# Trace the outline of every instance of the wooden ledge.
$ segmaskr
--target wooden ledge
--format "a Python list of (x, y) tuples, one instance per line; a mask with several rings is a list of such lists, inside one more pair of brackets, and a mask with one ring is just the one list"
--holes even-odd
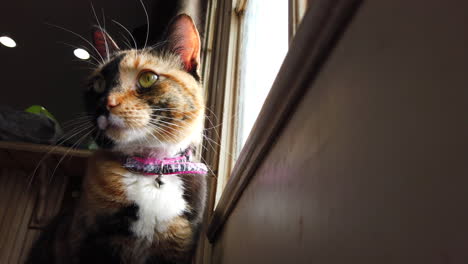
[(71, 149), (66, 147), (49, 145), (36, 144), (32, 143), (20, 142), (0, 141), (0, 150), (19, 151), (39, 153), (47, 153), (57, 155), (64, 155), (66, 154), (75, 157), (79, 157), (86, 158), (90, 156), (92, 152), (88, 150), (79, 150)]
[(21, 142), (14, 142), (0, 141), (0, 169), (18, 169), (30, 172), (38, 170), (40, 165), (49, 167), (53, 170), (57, 170), (64, 174), (81, 177), (85, 171), (87, 159), (92, 153), (92, 151), (86, 150), (77, 150), (65, 147)]

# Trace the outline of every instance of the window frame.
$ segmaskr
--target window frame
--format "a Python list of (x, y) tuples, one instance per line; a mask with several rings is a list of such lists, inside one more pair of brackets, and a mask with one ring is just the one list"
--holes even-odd
[[(207, 16), (205, 43), (204, 47), (205, 53), (203, 58), (205, 82), (205, 92), (207, 109), (206, 114), (207, 120), (204, 126), (210, 128), (217, 127), (206, 132), (209, 140), (204, 140), (203, 145), (202, 158), (212, 167), (216, 180), (215, 204), (217, 203), (225, 186), (228, 181), (238, 155), (242, 149), (237, 149), (238, 117), (239, 108), (238, 101), (240, 92), (239, 81), (239, 60), (241, 49), (242, 26), (247, 6), (248, 0), (209, 0)], [(308, 0), (289, 0), (289, 42), (295, 33), (306, 10)]]
[[(202, 69), (207, 111), (205, 125), (205, 136), (199, 154), (203, 161), (210, 165), (211, 171), (209, 175), (209, 182), (206, 213), (203, 233), (207, 232), (208, 224), (212, 221), (214, 209), (219, 201), (229, 180), (236, 161), (232, 155), (236, 155), (238, 124), (237, 120), (239, 91), (239, 60), (241, 48), (242, 25), (248, 0), (208, 0), (202, 56)], [(308, 0), (288, 0), (289, 30), (289, 43), (295, 33), (302, 17), (305, 13)], [(211, 257), (211, 245), (206, 236), (202, 236), (199, 241), (194, 263), (210, 263)]]

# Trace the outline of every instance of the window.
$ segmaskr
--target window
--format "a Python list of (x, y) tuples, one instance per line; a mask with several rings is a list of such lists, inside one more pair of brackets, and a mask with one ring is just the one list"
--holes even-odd
[[(206, 219), (208, 220), (227, 183), (238, 156), (248, 137), (288, 50), (288, 45), (307, 7), (308, 0), (208, 0), (208, 6), (202, 59), (204, 82), (207, 101), (207, 119), (203, 145), (200, 149), (202, 158), (212, 169), (209, 176), (210, 190)], [(209, 251), (210, 245), (203, 237), (197, 252), (196, 263), (209, 263), (210, 255)]]
[(247, 1), (241, 23), (239, 67), (239, 88), (238, 112), (239, 120), (237, 130), (237, 139), (235, 152), (237, 156), (245, 142), (266, 98), (286, 54), (288, 49), (288, 1), (254, 0), (256, 1)]
[(211, 0), (208, 7), (203, 59), (204, 73), (207, 102), (207, 118), (204, 145), (201, 155), (205, 162), (211, 166), (216, 188), (213, 204), (218, 201), (225, 186), (239, 154), (246, 141), (274, 81), (288, 49), (289, 42), (294, 34), (307, 5), (307, 0), (282, 0), (278, 1), (262, 0), (223, 0), (217, 1)]

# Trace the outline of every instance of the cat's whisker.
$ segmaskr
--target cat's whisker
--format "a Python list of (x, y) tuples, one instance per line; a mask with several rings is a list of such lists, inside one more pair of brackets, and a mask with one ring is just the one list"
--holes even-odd
[(66, 124), (72, 121), (84, 119), (88, 119), (90, 120), (95, 116), (87, 114), (86, 113), (82, 114), (81, 113), (74, 116), (77, 116), (73, 118), (64, 122), (63, 124)]
[[(91, 60), (86, 60), (76, 59), (71, 60), (74, 62), (83, 63), (83, 62), (88, 64), (93, 67), (85, 67), (88, 68), (92, 70), (97, 69), (95, 68), (99, 67), (99, 63), (94, 62)], [(91, 53), (90, 56), (91, 58)]]
[(147, 125), (152, 127), (156, 129), (165, 130), (165, 128), (168, 128), (172, 130), (172, 132), (179, 132), (175, 129), (177, 128), (169, 127), (168, 125), (155, 123), (151, 122), (150, 121)]
[(185, 120), (178, 118), (167, 117), (167, 116), (152, 115), (151, 117), (154, 121), (157, 118), (159, 118), (159, 120), (173, 120), (173, 122), (182, 123), (188, 124), (189, 122), (190, 121), (194, 119), (192, 118), (186, 118)]
[[(90, 63), (91, 64), (97, 68), (100, 64), (99, 65), (99, 60), (94, 56), (91, 54), (89, 54), (91, 58), (95, 61), (97, 62), (95, 63), (90, 62), (92, 61), (86, 60), (77, 60), (77, 61)], [(73, 48), (77, 49), (78, 48), (85, 49), (85, 47), (83, 46), (78, 46), (74, 45), (64, 42), (58, 42), (61, 44), (66, 45)]]
[[(148, 139), (146, 135), (145, 135), (144, 139), (145, 139), (149, 147), (151, 144), (151, 143), (149, 139)], [(150, 133), (151, 131), (150, 132), (149, 128), (145, 127), (144, 128), (146, 132), (146, 133)]]
[[(218, 152), (214, 146), (208, 141), (205, 141), (206, 137), (204, 135), (203, 138), (204, 139), (203, 143), (200, 145), (204, 146), (205, 144), (202, 144), (204, 143), (206, 143), (207, 146), (209, 146), (213, 152), (217, 154)], [(205, 149), (208, 150), (208, 148)]]
[(133, 41), (135, 46), (134, 49), (138, 49), (136, 40), (135, 39), (130, 31), (123, 25), (119, 22), (113, 19), (112, 18), (112, 22), (116, 24), (122, 28), (123, 28), (125, 32), (127, 32)]
[(217, 176), (213, 170), (212, 171), (211, 166), (208, 165), (209, 164), (201, 155), (200, 158), (203, 163), (207, 164), (207, 166), (207, 168), (213, 177), (217, 178)]
[[(132, 129), (132, 130), (135, 135), (137, 132), (137, 130), (132, 126), (129, 127)], [(137, 142), (141, 143), (140, 137), (139, 139), (138, 137)]]
[[(168, 128), (173, 132), (180, 132), (174, 127), (184, 128), (181, 125), (165, 121), (163, 119), (174, 120), (179, 123), (186, 123), (188, 121), (175, 118), (154, 114), (150, 114), (151, 118), (150, 123), (154, 126), (158, 127), (162, 127), (166, 129), (166, 133), (171, 131), (167, 131)], [(204, 134), (203, 133), (203, 137), (206, 145), (210, 147), (214, 152), (218, 153), (218, 149), (214, 146), (219, 146), (221, 151), (224, 152), (230, 156), (234, 155), (228, 151), (221, 150), (221, 145), (217, 142), (211, 138)], [(210, 127), (204, 128), (204, 131), (207, 131), (211, 129), (214, 129), (222, 125), (224, 122), (219, 124), (215, 126), (211, 120), (207, 118), (208, 122), (213, 125)], [(176, 108), (153, 108), (155, 109), (164, 111), (183, 112)], [(215, 131), (219, 139), (219, 135), (216, 129)], [(187, 113), (190, 115), (196, 115), (191, 113)], [(231, 119), (235, 117), (236, 116), (232, 116)], [(206, 150), (208, 149), (202, 145)], [(134, 112), (138, 112), (136, 109)], [(138, 114), (133, 116), (139, 116)]]
[[(140, 111), (142, 110), (132, 110), (128, 109), (130, 110), (125, 110), (126, 113), (139, 113), (136, 115), (132, 115), (135, 116), (140, 116), (142, 112)], [(187, 114), (188, 115), (192, 117), (198, 117), (199, 115), (195, 113), (186, 112), (182, 111), (179, 111), (179, 113)], [(176, 111), (158, 110), (154, 110), (157, 112), (176, 112)], [(152, 113), (148, 115), (157, 115), (157, 113)], [(146, 114), (145, 112), (144, 114)]]
[[(94, 6), (92, 2), (90, 2), (91, 8), (97, 23), (98, 23), (98, 25), (99, 29), (105, 33), (106, 32), (104, 28), (102, 27), (95, 11)], [(110, 59), (110, 50), (108, 45), (107, 38), (108, 37), (104, 36), (105, 50), (106, 48), (107, 61), (111, 60)]]
[[(171, 139), (172, 139), (173, 143), (177, 143), (177, 141), (174, 134), (169, 132), (169, 131), (163, 129), (163, 130), (160, 129), (156, 127), (154, 127), (154, 128), (158, 134), (161, 134), (157, 131), (161, 131), (159, 132), (163, 133)], [(215, 175), (214, 171), (209, 167), (211, 166), (207, 166), (208, 170), (213, 174), (211, 175)], [(205, 151), (208, 151), (208, 148), (202, 144), (201, 143), (201, 147), (205, 149)], [(209, 164), (202, 158), (204, 157), (200, 157), (205, 164)], [(214, 149), (212, 150), (216, 152)], [(211, 147), (213, 148), (212, 145)], [(169, 139), (168, 141), (170, 141)]]
[(62, 127), (64, 130), (68, 130), (68, 128), (70, 128), (72, 129), (66, 132), (68, 133), (72, 131), (78, 131), (78, 130), (83, 128), (84, 127), (93, 127), (94, 125), (94, 124), (88, 121), (77, 121), (75, 122)]
[[(221, 145), (212, 139), (203, 134), (204, 135), (202, 135), (205, 140), (205, 141), (211, 148), (215, 153), (217, 153), (216, 149), (213, 145), (213, 144), (220, 147), (220, 151), (221, 149)], [(183, 128), (182, 126), (172, 123), (160, 120), (156, 120), (158, 121), (155, 123), (152, 124), (157, 125), (158, 125), (175, 130), (173, 127), (167, 125), (161, 124), (162, 123), (163, 123)], [(224, 151), (226, 150), (222, 151), (224, 152), (232, 157), (234, 155), (228, 151)], [(206, 128), (203, 130), (207, 130), (207, 128)], [(165, 118), (163, 117), (161, 116), (161, 118)], [(158, 123), (158, 122), (162, 122), (161, 123)], [(209, 123), (213, 124), (212, 122)], [(218, 126), (221, 125), (220, 123)], [(219, 133), (218, 136), (219, 138)], [(208, 129), (210, 129), (209, 127)]]
[(82, 132), (92, 127), (93, 126), (88, 126), (84, 128), (80, 127), (72, 130), (70, 133), (74, 133), (70, 136), (69, 137), (68, 133), (65, 134), (60, 137), (57, 141), (57, 145), (52, 148), (46, 153), (44, 155), (39, 161), (36, 166), (29, 178), (28, 181), (27, 189), (29, 189), (33, 181), (37, 171), (40, 166), (45, 160), (45, 159), (49, 157), (51, 153), (57, 149), (64, 142), (65, 142), (78, 135)]
[[(157, 117), (161, 119), (156, 120), (153, 118), (150, 122), (152, 125), (157, 127), (159, 126), (164, 128), (169, 129), (173, 132), (180, 132), (174, 127), (184, 128), (183, 126), (173, 123), (161, 120), (162, 119), (166, 118), (176, 120), (180, 122), (185, 122), (184, 120), (176, 119), (172, 118), (153, 114), (152, 117)], [(210, 138), (203, 134), (203, 138), (205, 139), (206, 143), (211, 149), (217, 153), (218, 152), (214, 146), (213, 145), (219, 146), (221, 149), (221, 145), (214, 140)], [(216, 127), (221, 125), (223, 124), (217, 124), (219, 125), (208, 128), (203, 129), (208, 130)], [(231, 156), (233, 156), (233, 154), (227, 151), (222, 151)], [(174, 133), (173, 136), (175, 136)]]
[(156, 124), (158, 124), (158, 122), (165, 124), (167, 124), (169, 126), (175, 126), (179, 128), (183, 128), (183, 129), (186, 127), (179, 125), (173, 123), (160, 120), (159, 121), (158, 119)]
[(48, 23), (46, 22), (45, 24), (56, 28), (61, 29), (74, 35), (78, 37), (84, 41), (88, 44), (94, 49), (101, 59), (102, 63), (105, 63), (104, 59), (100, 54), (96, 47), (92, 44), (88, 40), (77, 33), (73, 31), (57, 25)]
[(172, 143), (177, 143), (176, 139), (174, 137), (167, 133), (167, 131), (159, 129), (157, 129), (156, 132), (160, 135), (167, 141), (168, 141)]
[(223, 125), (224, 121), (223, 123), (221, 123), (217, 125), (210, 127), (205, 127), (204, 130), (209, 130), (217, 128)]
[(89, 117), (84, 117), (82, 118), (69, 120), (63, 123), (62, 127), (64, 127), (76, 124), (82, 122), (89, 122), (91, 124), (92, 119)]
[(81, 119), (70, 120), (63, 124), (62, 127), (62, 128), (66, 130), (67, 129), (71, 127), (75, 127), (71, 130), (76, 129), (77, 126), (88, 125), (93, 125), (93, 122), (89, 119), (88, 118), (84, 119), (83, 118)]
[[(179, 118), (175, 118), (166, 116), (163, 116), (155, 114), (150, 114), (152, 115), (148, 115), (154, 120), (156, 118), (172, 120), (176, 121), (180, 123), (188, 123), (188, 121), (194, 119), (191, 117), (189, 117), (184, 120)], [(127, 114), (126, 117), (140, 117), (140, 115), (135, 115)]]
[[(152, 128), (155, 133), (156, 131), (156, 133), (164, 138), (164, 140), (167, 140), (166, 137), (164, 137), (161, 133), (161, 129), (157, 127), (153, 126), (150, 123), (150, 128)], [(155, 138), (161, 145), (163, 144), (161, 140), (159, 139), (153, 134), (151, 129), (147, 128), (146, 128), (149, 134)]]
[[(176, 138), (181, 134), (179, 133), (179, 135), (178, 135), (173, 134), (179, 132), (177, 131), (175, 130), (171, 132), (169, 131), (168, 131), (162, 127), (158, 126), (154, 124), (151, 124), (153, 128), (159, 131), (172, 135), (175, 142), (176, 142)], [(173, 132), (175, 133), (172, 133)]]
[(157, 43), (148, 47), (150, 49), (154, 49), (164, 45), (170, 42), (166, 41), (161, 41)]
[(91, 121), (93, 117), (94, 116), (80, 116), (66, 121), (62, 124), (64, 125), (68, 124), (72, 122), (79, 121), (83, 121), (83, 120), (87, 121)]
[(129, 39), (122, 33), (119, 31), (119, 35), (120, 34), (123, 39), (124, 37), (124, 41), (123, 41), (125, 45), (126, 45), (128, 49), (132, 49)]
[[(106, 18), (104, 12), (104, 8), (101, 8), (102, 17), (103, 21), (103, 25), (104, 31), (105, 32), (107, 33), (106, 26)], [(110, 56), (111, 51), (109, 50), (107, 50), (108, 61), (109, 60), (111, 59), (109, 58)], [(105, 38), (106, 44), (107, 45), (108, 45), (107, 42), (107, 38)], [(106, 48), (108, 48), (107, 46)]]
[[(160, 133), (157, 131), (161, 131), (159, 132), (163, 133), (171, 139), (172, 139), (173, 143), (177, 143), (176, 136), (172, 133), (166, 130), (155, 127), (153, 127), (159, 135)], [(208, 151), (208, 148), (202, 144), (201, 143), (201, 147), (205, 149), (205, 151)], [(215, 175), (214, 171), (208, 166), (209, 171), (214, 175)], [(202, 158), (204, 157), (200, 157), (204, 163), (209, 164)], [(211, 148), (214, 148), (211, 146), (210, 144)], [(216, 152), (214, 149), (212, 150)]]
[[(211, 125), (211, 127), (205, 128), (203, 129), (206, 130), (213, 129), (223, 125), (227, 120), (216, 125), (214, 125), (213, 121), (208, 117), (210, 116), (205, 116), (205, 117)], [(163, 112), (183, 112), (176, 108), (160, 108), (156, 109), (156, 108), (153, 110), (159, 110)], [(155, 116), (168, 119), (177, 120), (184, 121), (182, 120), (165, 116), (161, 116), (156, 114), (152, 114), (151, 116)], [(211, 112), (216, 119), (218, 119), (217, 117), (210, 109), (206, 108), (204, 108)], [(188, 113), (184, 112), (185, 113), (189, 115), (192, 115), (192, 117), (196, 117), (197, 115), (194, 114), (189, 112)], [(232, 115), (229, 119), (229, 121), (236, 117), (236, 115)], [(219, 139), (220, 136), (216, 130), (216, 133)], [(193, 118), (189, 118), (189, 120), (191, 119)]]
[[(141, 127), (135, 128), (135, 127), (130, 125), (131, 130), (132, 128), (133, 133), (141, 132), (143, 128), (144, 130), (145, 128), (146, 133), (148, 133), (149, 129), (145, 127)], [(147, 138), (145, 137), (147, 136), (143, 137), (143, 139), (145, 139), (148, 144), (148, 145), (152, 145), (151, 144)], [(145, 143), (141, 141), (139, 137), (137, 140), (140, 143)]]
[(63, 128), (67, 128), (73, 126), (73, 128), (69, 131), (66, 132), (66, 134), (71, 132), (71, 131), (83, 129), (81, 128), (86, 127), (90, 127), (94, 125), (90, 122), (85, 120), (76, 120), (75, 122), (68, 124), (64, 126), (63, 127)]
[[(181, 113), (181, 114), (193, 117), (199, 117), (199, 114), (190, 112), (188, 112), (180, 110), (174, 110), (158, 109), (154, 109), (155, 112), (166, 112)], [(154, 112), (153, 114), (155, 114)]]
[(179, 132), (181, 131), (179, 131), (175, 128), (168, 125), (167, 125), (160, 123), (153, 124), (155, 123), (151, 124), (154, 125), (154, 126), (162, 128), (164, 130), (169, 129), (172, 131), (170, 132), (178, 133), (178, 135), (182, 134)]
[[(206, 139), (206, 141), (204, 141), (211, 145), (214, 144), (214, 145), (219, 147), (220, 151), (222, 151), (229, 155), (230, 157), (234, 157), (234, 155), (228, 151), (224, 150), (221, 150), (222, 146), (218, 143), (212, 139), (208, 137), (205, 135), (203, 135), (204, 139)], [(212, 147), (215, 152), (217, 153), (217, 151), (215, 151), (214, 147)]]
[(146, 8), (142, 0), (140, 0), (140, 2), (143, 8), (146, 18), (147, 25), (147, 29), (145, 41), (144, 45), (143, 50), (145, 50), (148, 40), (149, 36), (150, 28), (149, 20), (149, 16)]
[[(158, 141), (161, 145), (163, 144), (161, 140), (156, 137), (152, 132), (151, 134), (151, 130), (148, 128), (146, 128), (147, 132), (148, 133)], [(161, 135), (156, 129), (155, 132), (159, 134), (160, 135)]]
[(188, 111), (182, 110), (178, 108), (151, 108), (151, 110), (156, 111), (166, 112), (170, 112), (181, 113), (195, 116), (199, 116), (195, 113), (193, 113)]
[(63, 135), (56, 141), (56, 145), (59, 146), (61, 145), (72, 138), (76, 136), (82, 132), (93, 127), (93, 125), (91, 124), (82, 124), (78, 125), (74, 128)]
[(60, 146), (65, 143), (69, 140), (77, 136), (81, 133), (86, 131), (89, 129), (93, 128), (94, 125), (90, 124), (81, 124), (66, 133), (61, 137), (57, 140), (56, 145), (59, 146)]
[(52, 174), (49, 179), (49, 184), (51, 183), (54, 177), (56, 171), (61, 163), (64, 159), (70, 152), (72, 150), (80, 144), (87, 136), (93, 132), (96, 128), (94, 128), (82, 136), (69, 148), (67, 150), (65, 153), (58, 162), (53, 171)]

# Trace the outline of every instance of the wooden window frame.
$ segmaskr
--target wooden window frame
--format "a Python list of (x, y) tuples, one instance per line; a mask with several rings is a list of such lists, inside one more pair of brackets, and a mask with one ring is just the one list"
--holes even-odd
[[(230, 121), (237, 121), (232, 116), (237, 111), (236, 90), (237, 80), (236, 76), (237, 68), (237, 54), (236, 50), (238, 45), (237, 30), (230, 30), (238, 27), (239, 19), (233, 8), (232, 0), (209, 0), (205, 26), (205, 35), (203, 47), (202, 62), (206, 103), (207, 110), (205, 112), (206, 116), (205, 129), (204, 136), (209, 139), (203, 139), (200, 155), (203, 161), (210, 165), (207, 205), (202, 233), (206, 233), (206, 228), (213, 211), (215, 204), (221, 193), (216, 191), (224, 188), (233, 162), (228, 156), (234, 148), (234, 143), (231, 139), (235, 137), (235, 125), (229, 125)], [(199, 241), (197, 251), (194, 259), (194, 263), (210, 263), (211, 255), (211, 246), (206, 237), (202, 236)]]
[[(203, 61), (203, 75), (205, 79), (205, 93), (207, 109), (206, 113), (207, 119), (205, 127), (210, 128), (205, 132), (205, 136), (210, 139), (204, 141), (201, 156), (211, 167), (213, 176), (215, 180), (216, 191), (212, 194), (214, 197), (213, 206), (219, 201), (221, 194), (219, 190), (223, 190), (228, 181), (237, 157), (241, 150), (237, 148), (236, 144), (238, 128), (237, 116), (239, 109), (238, 101), (239, 97), (239, 62), (243, 19), (248, 0), (225, 0), (217, 1), (209, 0), (206, 22)], [(289, 40), (294, 35), (307, 6), (307, 0), (289, 0)]]
[[(265, 144), (258, 137), (260, 132), (258, 123), (265, 123), (258, 120), (263, 118), (265, 109), (262, 110), (243, 149), (237, 161), (230, 154), (236, 154), (237, 124), (239, 87), (239, 61), (243, 19), (248, 0), (209, 0), (206, 21), (205, 38), (202, 57), (203, 65), (202, 71), (205, 79), (204, 86), (207, 106), (205, 127), (210, 128), (204, 132), (208, 140), (204, 140), (201, 155), (202, 159), (211, 166), (209, 193), (205, 218), (204, 232), (211, 240), (227, 216), (240, 195), (240, 191), (248, 181), (247, 173), (252, 172), (253, 167), (248, 164), (248, 160), (252, 155), (255, 149), (253, 146)], [(297, 30), (307, 7), (308, 0), (289, 0), (289, 39), (290, 43)], [(211, 257), (211, 245), (206, 237), (201, 237), (194, 263), (210, 263)], [(241, 168), (247, 168), (244, 174), (240, 173)]]

